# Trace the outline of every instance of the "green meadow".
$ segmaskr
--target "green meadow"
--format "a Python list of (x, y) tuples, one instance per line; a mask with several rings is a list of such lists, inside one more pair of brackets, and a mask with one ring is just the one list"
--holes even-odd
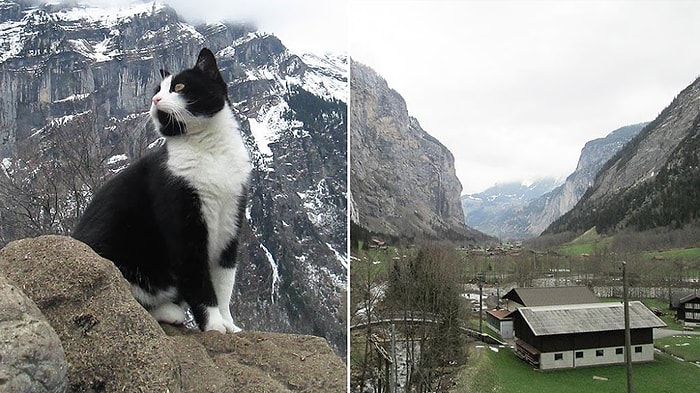
[[(625, 367), (621, 365), (547, 371), (535, 370), (528, 364), (517, 358), (509, 348), (501, 348), (497, 354), (486, 347), (472, 356), (468, 365), (463, 368), (457, 378), (457, 385), (449, 392), (454, 393), (490, 392), (497, 393), (620, 393), (626, 391), (626, 378)], [(697, 391), (700, 378), (700, 367), (687, 362), (678, 361), (665, 354), (657, 354), (653, 362), (633, 365), (633, 385), (635, 393), (672, 393)]]

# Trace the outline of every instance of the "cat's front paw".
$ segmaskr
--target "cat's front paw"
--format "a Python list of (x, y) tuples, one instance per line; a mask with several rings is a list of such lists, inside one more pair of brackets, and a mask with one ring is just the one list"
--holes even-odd
[(233, 319), (230, 313), (222, 312), (222, 315), (226, 325), (228, 331), (235, 333), (241, 332), (243, 329), (237, 326), (233, 320)]
[(234, 333), (242, 330), (236, 326), (231, 319), (224, 318), (221, 314), (218, 308), (212, 307), (208, 309), (207, 322), (205, 326), (204, 331), (218, 331), (222, 333), (228, 333), (226, 332)]

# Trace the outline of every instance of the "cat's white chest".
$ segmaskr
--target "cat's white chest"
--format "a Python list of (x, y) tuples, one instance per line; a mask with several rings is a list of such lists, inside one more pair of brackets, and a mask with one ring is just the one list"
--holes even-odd
[(185, 179), (189, 185), (195, 189), (201, 201), (201, 213), (207, 228), (209, 260), (210, 264), (218, 262), (221, 253), (233, 238), (237, 236), (239, 204), (245, 202), (245, 197), (241, 197), (244, 193), (251, 170), (251, 165), (248, 153), (237, 130), (225, 129), (211, 132), (207, 134), (200, 134), (168, 140), (168, 167), (172, 173)]

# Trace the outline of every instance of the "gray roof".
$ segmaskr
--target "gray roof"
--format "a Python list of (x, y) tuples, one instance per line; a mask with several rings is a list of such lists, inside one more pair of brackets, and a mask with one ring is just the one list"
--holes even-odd
[(699, 295), (696, 293), (692, 294), (690, 294), (679, 299), (679, 304), (682, 304), (694, 299), (699, 298), (700, 298), (700, 295)]
[[(520, 314), (536, 336), (577, 333), (583, 333), (603, 331), (624, 330), (624, 311), (622, 303), (616, 302), (612, 303), (600, 303), (558, 306), (522, 307), (515, 311)], [(629, 302), (630, 315), (630, 329), (665, 327), (665, 323), (650, 311), (645, 305), (638, 301)]]
[(586, 304), (600, 302), (595, 295), (590, 289), (584, 286), (569, 286), (567, 287), (549, 287), (527, 288), (515, 288), (505, 294), (502, 298), (512, 300), (527, 307), (556, 305), (581, 304)]

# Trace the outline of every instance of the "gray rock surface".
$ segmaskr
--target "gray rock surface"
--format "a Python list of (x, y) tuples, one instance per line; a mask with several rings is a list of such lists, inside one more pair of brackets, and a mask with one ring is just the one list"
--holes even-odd
[(87, 246), (71, 238), (59, 236), (44, 236), (12, 242), (0, 251), (0, 270), (15, 286), (23, 288), (44, 314), (61, 339), (69, 364), (68, 372), (69, 392), (345, 392), (345, 365), (323, 338), (275, 333), (247, 332), (226, 335), (158, 324), (131, 296), (129, 285), (111, 262), (98, 256)]
[(620, 230), (641, 231), (658, 228), (679, 229), (688, 224), (696, 225), (700, 205), (695, 203), (699, 198), (700, 170), (698, 166), (698, 147), (700, 143), (698, 136), (698, 126), (700, 122), (700, 107), (696, 104), (700, 98), (700, 78), (681, 91), (661, 113), (615, 155), (603, 165), (591, 186), (574, 208), (548, 227), (544, 234), (552, 234), (569, 231), (581, 233), (595, 227), (598, 233), (613, 233)]
[(9, 284), (5, 278), (0, 273), (0, 391), (15, 393), (64, 393), (68, 386), (67, 372), (68, 366), (62, 346), (58, 336), (36, 305), (21, 290)]

